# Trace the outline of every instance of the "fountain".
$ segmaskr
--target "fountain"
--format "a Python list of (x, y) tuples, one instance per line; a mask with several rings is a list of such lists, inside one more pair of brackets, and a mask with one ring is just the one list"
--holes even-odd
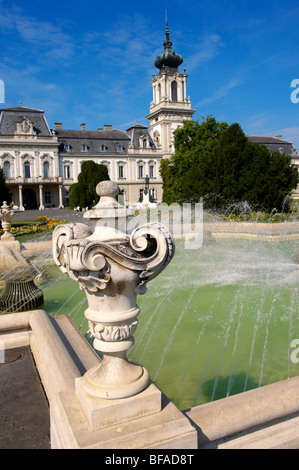
[(44, 303), (43, 291), (35, 286), (34, 279), (37, 273), (33, 267), (22, 255), (21, 250), (20, 243), (14, 239), (14, 236), (10, 233), (11, 223), (14, 213), (9, 207), (5, 201), (1, 208), (0, 217), (4, 233), (1, 237), (0, 248), (1, 263), (0, 274), (1, 280), (5, 282), (5, 286), (0, 298), (0, 310), (3, 312), (16, 312), (30, 310), (38, 307)]
[[(291, 360), (291, 340), (299, 336), (299, 330), (296, 322), (298, 267), (291, 260), (296, 242), (293, 224), (290, 236), (281, 235), (281, 227), (263, 223), (264, 232), (252, 222), (245, 232), (243, 223), (227, 223), (224, 231), (222, 223), (208, 224), (213, 244), (208, 239), (200, 248), (187, 250), (183, 240), (176, 241), (176, 255), (173, 260), (159, 276), (150, 283), (147, 296), (139, 296), (138, 301), (142, 312), (139, 317), (139, 327), (135, 332), (136, 345), (128, 351), (129, 359), (144, 365), (154, 381), (181, 410), (268, 384), (297, 375), (297, 366)], [(82, 313), (88, 306), (84, 293), (76, 288), (74, 283), (55, 272), (56, 284), (45, 283), (45, 310), (54, 315), (64, 313), (70, 316), (82, 333), (89, 336), (87, 320)]]
[(145, 180), (145, 187), (142, 194), (142, 201), (140, 205), (137, 206), (142, 208), (140, 209), (149, 209), (156, 208), (157, 206), (157, 204), (153, 202), (150, 201), (150, 194), (149, 183), (149, 179), (148, 175), (146, 175)]
[[(37, 321), (46, 323), (45, 313), (38, 312), (38, 319), (30, 312), (31, 339), (36, 360), (51, 403), (54, 430), (59, 429), (52, 442), (63, 448), (65, 439), (75, 447), (113, 445), (138, 448), (137, 435), (145, 436), (141, 422), (150, 430), (142, 444), (160, 446), (155, 436), (158, 422), (163, 434), (171, 428), (181, 448), (195, 446), (192, 431), (182, 419), (182, 414), (198, 427), (198, 445), (227, 447), (297, 445), (298, 375), (297, 345), (299, 340), (298, 309), (298, 266), (291, 261), (297, 234), (293, 225), (289, 234), (287, 227), (262, 231), (256, 226), (247, 233), (230, 224), (231, 232), (219, 224), (208, 226), (215, 243), (207, 243), (188, 250), (183, 240), (176, 242), (176, 255), (172, 260), (173, 246), (171, 237), (159, 224), (139, 226), (129, 234), (124, 230), (127, 213), (114, 199), (116, 188), (97, 188), (101, 194), (100, 204), (86, 214), (94, 224), (94, 232), (84, 224), (68, 224), (57, 228), (54, 235), (54, 259), (62, 273), (60, 277), (54, 272), (55, 285), (45, 284), (45, 308), (53, 318), (53, 324), (64, 324), (64, 314), (68, 314), (84, 334), (90, 335), (102, 359), (84, 361), (80, 347), (75, 363), (64, 357), (63, 348), (55, 337), (55, 331), (46, 326), (45, 332), (36, 326)], [(154, 385), (160, 388), (183, 413), (175, 417), (176, 427), (169, 418), (169, 413), (174, 416), (174, 408), (161, 406), (161, 397)], [(70, 326), (64, 326), (59, 336), (66, 335), (67, 350), (74, 351), (79, 341), (66, 334)], [(149, 279), (148, 296), (139, 296), (140, 316), (135, 295), (143, 292)], [(175, 442), (164, 441), (165, 433), (160, 445), (170, 448)], [(82, 425), (82, 409), (90, 430)], [(2, 319), (2, 330), (7, 330), (7, 321)], [(124, 298), (117, 304), (115, 293)], [(48, 385), (48, 377), (53, 375), (53, 384)], [(122, 276), (130, 281), (126, 288)], [(184, 425), (183, 437), (177, 433)], [(162, 248), (159, 266), (158, 247)], [(266, 434), (270, 439), (262, 442)], [(48, 340), (54, 344), (49, 349)], [(63, 280), (65, 272), (70, 276)]]

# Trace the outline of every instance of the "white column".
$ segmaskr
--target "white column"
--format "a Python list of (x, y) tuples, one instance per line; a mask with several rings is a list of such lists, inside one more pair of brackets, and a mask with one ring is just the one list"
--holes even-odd
[(35, 167), (37, 172), (36, 175), (32, 174), (32, 176), (39, 176), (43, 177), (43, 168), (39, 153), (39, 151), (35, 151), (35, 164), (33, 164), (33, 167)]
[(63, 209), (64, 208), (62, 200), (62, 185), (59, 185), (59, 208)]
[(187, 97), (186, 90), (186, 77), (184, 77), (183, 86), (184, 84), (184, 99), (186, 102)]
[(182, 79), (179, 79), (179, 81), (177, 81), (178, 85), (178, 101), (181, 102), (183, 101), (183, 83)]
[(15, 151), (16, 167), (16, 171), (15, 169), (16, 173), (15, 176), (16, 178), (20, 176), (21, 176), (20, 169), (20, 153), (19, 151)]
[(22, 190), (22, 185), (19, 185), (18, 189), (19, 191), (19, 209), (23, 211), (25, 210), (25, 209), (23, 205)]
[(44, 210), (43, 199), (43, 185), (39, 185), (39, 199), (40, 201), (39, 210)]
[(167, 78), (165, 74), (164, 77), (164, 87), (163, 87), (164, 89), (162, 93), (163, 93), (165, 98), (168, 96), (167, 93), (167, 82), (166, 78)]

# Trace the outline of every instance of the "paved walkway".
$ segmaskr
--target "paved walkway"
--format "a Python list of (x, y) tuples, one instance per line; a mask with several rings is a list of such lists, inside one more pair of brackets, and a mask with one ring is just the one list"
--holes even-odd
[(64, 219), (68, 222), (80, 222), (84, 220), (83, 217), (84, 212), (78, 212), (66, 209), (62, 209), (52, 208), (54, 209), (36, 210), (16, 211), (13, 218), (13, 222), (22, 221), (34, 220), (35, 221), (37, 217), (45, 216), (49, 218)]
[(0, 449), (50, 449), (50, 426), (49, 409), (47, 400), (39, 379), (29, 346), (6, 350), (5, 357), (6, 363), (0, 362)]

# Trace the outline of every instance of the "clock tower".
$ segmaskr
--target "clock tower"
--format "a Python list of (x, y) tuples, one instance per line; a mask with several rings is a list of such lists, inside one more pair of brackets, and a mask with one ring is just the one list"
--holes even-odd
[(191, 120), (195, 110), (191, 109), (191, 103), (190, 99), (187, 95), (186, 84), (187, 79), (186, 68), (182, 74), (177, 68), (183, 63), (183, 58), (172, 50), (172, 43), (170, 40), (167, 16), (166, 19), (166, 28), (163, 54), (157, 57), (154, 65), (159, 69), (159, 73), (153, 77), (152, 83), (153, 93), (153, 100), (150, 106), (150, 114), (146, 117), (150, 123), (150, 132), (158, 149), (160, 149), (164, 157), (170, 156), (174, 152), (173, 139), (173, 133), (176, 128), (182, 124), (183, 120)]

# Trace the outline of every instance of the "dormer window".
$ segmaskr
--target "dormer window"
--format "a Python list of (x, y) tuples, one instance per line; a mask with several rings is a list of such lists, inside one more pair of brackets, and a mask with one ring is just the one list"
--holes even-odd
[(105, 144), (102, 144), (100, 148), (100, 151), (103, 152), (107, 152), (108, 148)]
[(117, 152), (122, 153), (126, 150), (125, 149), (121, 144), (118, 144), (117, 148)]
[(64, 149), (67, 153), (68, 152), (71, 150), (71, 147), (69, 143), (65, 143), (64, 145)]
[(83, 143), (81, 149), (81, 151), (86, 152), (88, 151), (88, 147), (87, 144)]

